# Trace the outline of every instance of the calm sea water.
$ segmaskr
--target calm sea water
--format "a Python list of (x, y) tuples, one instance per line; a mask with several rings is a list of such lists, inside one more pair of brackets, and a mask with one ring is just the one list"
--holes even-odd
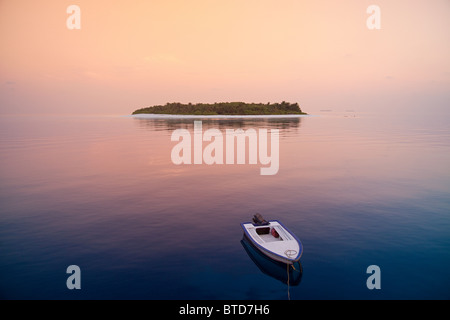
[[(171, 160), (171, 151), (175, 144), (170, 138), (173, 131), (181, 127), (193, 132), (194, 119), (136, 119), (129, 116), (1, 116), (0, 123), (0, 298), (8, 299), (288, 299), (287, 270), (264, 259), (244, 239), (240, 225), (258, 211), (267, 219), (279, 219), (300, 238), (304, 247), (301, 263), (290, 275), (289, 295), (291, 299), (450, 299), (450, 125), (447, 117), (322, 112), (318, 115), (291, 119), (203, 119), (203, 129), (279, 129), (279, 173), (271, 176), (260, 175), (260, 165), (174, 165)], [(66, 268), (77, 264), (81, 270), (81, 290), (68, 290)], [(366, 285), (369, 265), (380, 266), (381, 289), (369, 290)]]

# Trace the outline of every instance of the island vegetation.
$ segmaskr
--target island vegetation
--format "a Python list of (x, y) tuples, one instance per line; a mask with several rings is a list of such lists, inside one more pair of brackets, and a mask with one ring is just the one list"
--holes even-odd
[(178, 103), (167, 103), (164, 105), (158, 105), (142, 108), (134, 111), (132, 114), (164, 114), (187, 115), (290, 115), (307, 114), (302, 111), (298, 103), (290, 103), (284, 101), (280, 103), (266, 103), (268, 104), (258, 103), (230, 102), (213, 103), (215, 104), (200, 103), (194, 104), (190, 103), (186, 104)]

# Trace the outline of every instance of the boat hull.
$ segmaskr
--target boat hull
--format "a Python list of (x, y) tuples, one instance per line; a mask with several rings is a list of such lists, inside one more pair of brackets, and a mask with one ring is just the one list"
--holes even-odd
[(248, 238), (245, 234), (242, 238), (241, 243), (247, 253), (251, 259), (260, 270), (265, 274), (283, 283), (284, 284), (288, 283), (292, 286), (297, 286), (300, 284), (302, 276), (302, 266), (300, 261), (290, 264), (290, 267), (287, 272), (286, 264), (275, 260), (270, 258), (259, 250)]

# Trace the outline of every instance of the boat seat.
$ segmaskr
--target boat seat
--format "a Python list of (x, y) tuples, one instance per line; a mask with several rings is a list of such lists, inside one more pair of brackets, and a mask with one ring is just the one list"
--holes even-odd
[(269, 234), (270, 232), (270, 227), (262, 227), (260, 228), (256, 228), (256, 233), (259, 235)]

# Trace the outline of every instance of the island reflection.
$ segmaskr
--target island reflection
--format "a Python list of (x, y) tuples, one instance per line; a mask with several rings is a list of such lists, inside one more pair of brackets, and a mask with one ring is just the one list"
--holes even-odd
[(154, 117), (156, 118), (133, 117), (137, 125), (142, 129), (154, 131), (172, 131), (178, 129), (193, 129), (194, 121), (202, 121), (202, 125), (208, 128), (215, 128), (220, 130), (224, 129), (239, 128), (255, 128), (278, 129), (284, 132), (297, 132), (301, 125), (302, 117), (269, 117), (241, 118), (237, 117), (229, 118), (193, 117), (165, 118)]

